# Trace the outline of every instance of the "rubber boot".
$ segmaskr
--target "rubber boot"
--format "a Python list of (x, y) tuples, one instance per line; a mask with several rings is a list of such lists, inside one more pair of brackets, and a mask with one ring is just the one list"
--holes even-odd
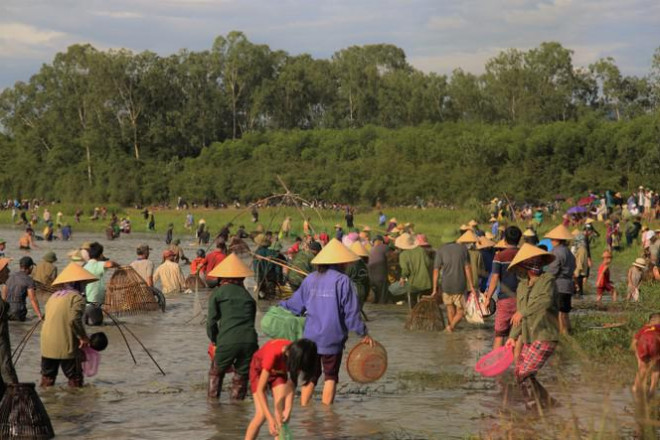
[(237, 374), (235, 374), (232, 379), (231, 396), (231, 400), (244, 400), (246, 396), (247, 392), (248, 378)]
[(54, 385), (55, 383), (55, 377), (46, 376), (42, 376), (40, 386), (44, 388), (50, 387)]
[(68, 381), (68, 386), (74, 388), (78, 388), (83, 387), (83, 377), (78, 377), (74, 378), (70, 378)]
[(209, 371), (208, 387), (207, 394), (208, 399), (213, 400), (213, 399), (217, 400), (220, 396), (222, 384), (224, 377), (224, 372), (223, 374), (213, 362)]

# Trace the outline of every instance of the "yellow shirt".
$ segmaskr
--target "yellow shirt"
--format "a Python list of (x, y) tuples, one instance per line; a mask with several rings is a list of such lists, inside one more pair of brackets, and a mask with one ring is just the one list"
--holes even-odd
[(78, 349), (79, 338), (86, 336), (82, 320), (85, 307), (85, 300), (80, 294), (74, 291), (61, 295), (56, 292), (48, 299), (45, 308), (45, 316), (41, 334), (41, 351), (42, 357), (53, 359), (73, 359)]
[(164, 294), (177, 293), (185, 290), (185, 278), (181, 269), (177, 263), (167, 260), (158, 267), (154, 273), (153, 278), (154, 284), (160, 280), (161, 284), (161, 289)]

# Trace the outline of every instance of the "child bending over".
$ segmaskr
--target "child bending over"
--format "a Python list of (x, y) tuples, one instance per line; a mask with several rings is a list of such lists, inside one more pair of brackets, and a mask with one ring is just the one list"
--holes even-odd
[[(295, 389), (297, 385), (299, 373), (303, 372), (303, 384), (307, 384), (314, 374), (319, 362), (316, 343), (307, 339), (300, 339), (294, 342), (284, 339), (275, 339), (269, 341), (254, 354), (250, 366), (250, 380), (255, 406), (255, 414), (246, 431), (245, 440), (252, 440), (256, 438), (263, 423), (268, 422), (269, 431), (272, 436), (277, 437), (283, 424), (288, 422), (290, 417)], [(274, 414), (269, 410), (266, 393), (267, 389), (271, 390), (274, 402)]]

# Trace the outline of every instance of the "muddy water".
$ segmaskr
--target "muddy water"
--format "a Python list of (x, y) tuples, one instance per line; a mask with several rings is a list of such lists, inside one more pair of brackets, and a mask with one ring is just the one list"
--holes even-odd
[[(575, 366), (559, 364), (558, 358), (539, 377), (564, 405), (544, 419), (526, 416), (520, 404), (511, 411), (501, 411), (501, 397), (493, 380), (474, 377), (472, 370), (476, 359), (490, 348), (492, 329), (464, 325), (457, 333), (413, 333), (402, 330), (407, 312), (403, 306), (377, 306), (368, 304), (366, 308), (371, 334), (388, 348), (389, 368), (385, 377), (375, 384), (361, 385), (351, 382), (342, 366), (337, 401), (331, 409), (323, 407), (318, 398), (310, 408), (295, 408), (290, 426), (296, 439), (370, 439), (465, 438), (471, 435), (499, 438), (512, 433), (514, 437), (547, 438), (565, 437), (561, 434), (576, 415), (579, 430), (602, 429), (610, 434), (631, 432), (634, 427), (628, 391), (605, 384), (589, 385), (581, 378)], [(194, 317), (194, 310), (205, 309), (207, 293), (200, 292), (197, 300), (194, 294), (168, 298), (168, 311), (121, 319), (138, 335), (167, 373), (163, 378), (135, 341), (130, 341), (138, 362), (134, 365), (116, 328), (109, 324), (102, 328), (108, 335), (111, 344), (103, 354), (98, 375), (89, 379), (82, 390), (68, 390), (61, 373), (55, 388), (40, 392), (59, 438), (116, 439), (236, 439), (242, 436), (254, 409), (250, 398), (241, 403), (229, 403), (225, 392), (219, 404), (208, 404), (205, 397), (208, 341), (200, 316)], [(137, 244), (147, 242), (153, 249), (153, 261), (165, 246), (160, 239), (135, 234), (112, 242), (102, 241), (106, 248), (106, 256), (122, 264), (132, 261)], [(16, 369), (21, 381), (39, 381), (39, 335), (37, 331), (21, 356)], [(48, 249), (58, 253), (60, 270), (65, 266), (66, 252), (86, 241), (102, 239), (101, 235), (76, 234), (73, 242), (38, 242), (39, 248), (30, 253), (37, 262)], [(413, 372), (467, 376), (469, 380), (438, 387), (422, 381), (401, 381), (399, 375)], [(9, 243), (7, 255), (13, 258), (12, 270), (16, 270), (17, 260), (25, 253), (17, 250), (18, 230), (6, 230), (1, 233)], [(10, 323), (12, 342), (15, 346), (33, 323)], [(260, 302), (258, 321), (270, 304)], [(346, 345), (351, 348), (357, 340), (353, 334)], [(196, 248), (186, 245), (186, 253), (191, 256)], [(260, 437), (269, 438), (265, 425)], [(267, 339), (260, 334), (261, 344)]]

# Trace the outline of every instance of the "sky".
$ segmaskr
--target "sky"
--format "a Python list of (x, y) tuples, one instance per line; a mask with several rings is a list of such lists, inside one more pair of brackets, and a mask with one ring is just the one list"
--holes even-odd
[(574, 66), (585, 66), (602, 57), (612, 56), (624, 74), (642, 76), (648, 74), (654, 50), (660, 46), (660, 0), (287, 0), (0, 0), (0, 89), (11, 86), (17, 81), (26, 81), (45, 63), (51, 62), (55, 54), (76, 43), (90, 43), (99, 49), (126, 48), (136, 51), (151, 50), (165, 56), (184, 48), (195, 50), (209, 49), (217, 36), (236, 30), (244, 32), (250, 41), (293, 54), (309, 53), (316, 58), (329, 58), (334, 52), (353, 45), (388, 43), (402, 48), (411, 64), (422, 71), (449, 74), (456, 68), (475, 73), (481, 73), (486, 60), (507, 48), (530, 49), (545, 41), (557, 41), (574, 52)]

